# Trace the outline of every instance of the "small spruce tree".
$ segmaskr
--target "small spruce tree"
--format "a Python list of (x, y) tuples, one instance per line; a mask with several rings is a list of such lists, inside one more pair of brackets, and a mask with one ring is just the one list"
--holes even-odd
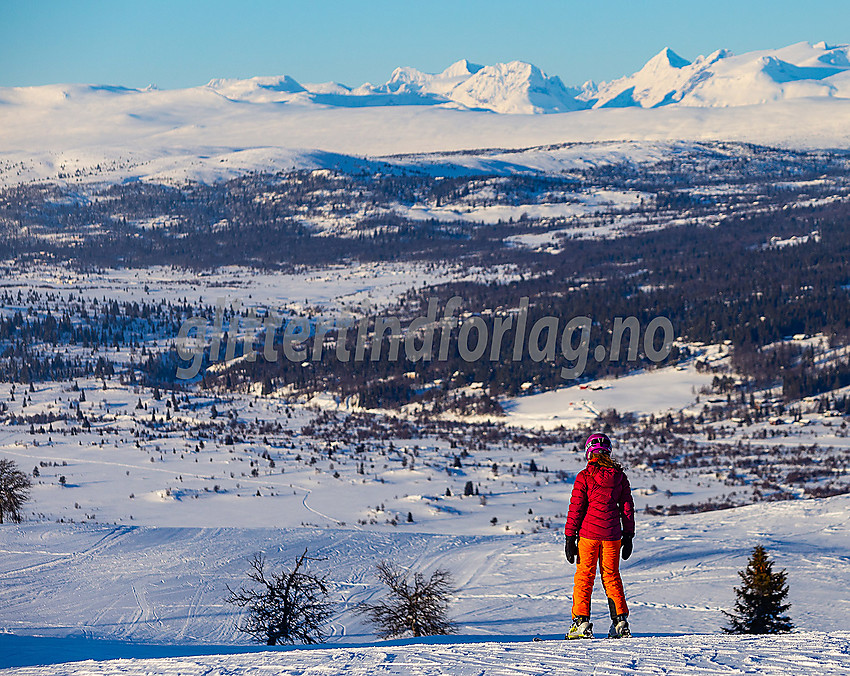
[(29, 477), (23, 472), (18, 467), (12, 460), (0, 459), (0, 524), (4, 523), (4, 517), (14, 522), (20, 522), (22, 518), (21, 511), (25, 503), (29, 500), (32, 483)]
[(723, 610), (730, 622), (729, 626), (722, 629), (727, 633), (742, 634), (768, 634), (789, 632), (793, 627), (790, 618), (784, 614), (790, 607), (790, 603), (784, 603), (789, 590), (786, 581), (787, 576), (785, 570), (773, 572), (773, 564), (763, 546), (759, 545), (754, 548), (746, 569), (738, 572), (743, 584), (739, 587), (734, 588), (737, 598), (732, 614)]

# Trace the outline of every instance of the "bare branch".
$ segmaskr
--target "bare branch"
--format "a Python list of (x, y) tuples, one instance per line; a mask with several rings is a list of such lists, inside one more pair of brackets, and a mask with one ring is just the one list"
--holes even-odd
[(455, 633), (457, 628), (447, 617), (448, 605), (455, 590), (450, 573), (445, 570), (435, 570), (427, 580), (421, 572), (415, 572), (410, 581), (403, 570), (391, 563), (385, 561), (377, 564), (378, 577), (388, 587), (390, 597), (375, 604), (364, 604), (358, 609), (359, 613), (365, 615), (370, 623), (374, 625), (379, 637), (386, 638), (410, 634), (416, 637), (430, 635)]
[(269, 645), (300, 642), (310, 644), (322, 642), (326, 639), (324, 625), (333, 615), (332, 605), (326, 600), (329, 590), (325, 577), (316, 576), (305, 572), (304, 561), (315, 560), (309, 558), (306, 550), (297, 558), (292, 572), (266, 573), (266, 559), (260, 552), (250, 559), (250, 569), (246, 576), (258, 585), (260, 589), (240, 587), (236, 592), (228, 586), (227, 602), (249, 609), (238, 629), (260, 642)]

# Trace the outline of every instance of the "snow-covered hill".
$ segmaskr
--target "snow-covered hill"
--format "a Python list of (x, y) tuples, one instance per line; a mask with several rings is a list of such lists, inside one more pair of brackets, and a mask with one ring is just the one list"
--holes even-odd
[[(535, 147), (535, 152), (505, 157), (501, 164), (510, 172), (641, 160), (662, 155), (671, 141), (742, 141), (765, 145), (804, 148), (850, 148), (850, 99), (807, 99), (725, 108), (598, 109), (553, 115), (496, 115), (487, 112), (452, 110), (431, 106), (386, 106), (355, 109), (296, 104), (232, 102), (212, 92), (196, 93), (184, 100), (172, 92), (135, 92), (106, 97), (89, 87), (67, 88), (19, 95), (15, 104), (0, 105), (0, 186), (47, 180), (74, 184), (138, 179), (159, 181), (222, 180), (252, 171), (269, 172), (324, 168), (342, 171), (381, 170), (381, 156), (409, 153), (443, 153), (466, 149), (525, 149)], [(471, 160), (460, 155), (451, 159), (462, 164), (493, 165), (489, 158), (473, 154)], [(445, 156), (435, 160), (445, 166)]]
[[(464, 641), (499, 640), (562, 635), (569, 620), (573, 568), (564, 562), (561, 534), (552, 532), (513, 537), (505, 535), (473, 536), (303, 528), (296, 529), (166, 528), (64, 524), (0, 526), (0, 628), (10, 633), (0, 633), (0, 666), (56, 662), (87, 657), (174, 655), (142, 644), (181, 646), (189, 654), (205, 646), (246, 644), (235, 629), (236, 611), (223, 603), (225, 584), (243, 581), (249, 555), (262, 549), (273, 566), (287, 564), (306, 547), (327, 561), (314, 564), (328, 570), (341, 611), (334, 621), (331, 647), (369, 643), (375, 639), (354, 606), (381, 593), (373, 565), (384, 558), (418, 570), (445, 567), (452, 571), (460, 589), (451, 609)], [(825, 499), (772, 503), (687, 516), (657, 517), (639, 515), (634, 556), (622, 566), (636, 641), (623, 646), (605, 643), (598, 648), (570, 644), (569, 650), (622, 650), (618, 658), (651, 659), (655, 649), (668, 667), (709, 666), (713, 649), (728, 656), (741, 650), (739, 666), (764, 668), (801, 647), (817, 651), (810, 659), (848, 660), (847, 637), (811, 640), (807, 632), (838, 632), (846, 627), (850, 540), (850, 496)], [(780, 567), (788, 570), (792, 621), (807, 635), (735, 644), (716, 636), (734, 597), (732, 589), (753, 545), (762, 542)], [(398, 673), (465, 673), (492, 651), (510, 652), (514, 647), (496, 645), (451, 647), (458, 658), (425, 670)], [(597, 583), (592, 618), (599, 629), (607, 629), (605, 595)], [(74, 639), (131, 639), (137, 647), (88, 641), (76, 646)], [(325, 673), (356, 673), (342, 669), (354, 653), (344, 650), (323, 657), (341, 660), (340, 670)], [(716, 635), (646, 642), (641, 637), (712, 633)], [(311, 660), (307, 653), (263, 659)], [(562, 655), (563, 646), (546, 643), (545, 648)], [(690, 663), (681, 648), (694, 649)]]

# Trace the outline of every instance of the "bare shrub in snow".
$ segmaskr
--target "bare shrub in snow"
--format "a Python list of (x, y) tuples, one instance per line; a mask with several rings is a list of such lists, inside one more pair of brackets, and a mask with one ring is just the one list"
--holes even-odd
[(457, 627), (447, 616), (448, 606), (455, 589), (452, 578), (448, 570), (436, 569), (427, 580), (422, 573), (416, 572), (411, 576), (403, 570), (391, 563), (385, 561), (377, 564), (378, 578), (388, 587), (389, 597), (375, 604), (365, 604), (359, 609), (374, 626), (379, 637), (388, 638), (409, 634), (415, 637), (456, 633)]
[(267, 572), (264, 555), (257, 553), (250, 560), (251, 569), (246, 576), (260, 588), (240, 588), (236, 591), (227, 586), (229, 594), (227, 602), (247, 609), (247, 614), (238, 627), (239, 631), (248, 634), (258, 642), (270, 645), (299, 643), (312, 644), (324, 642), (327, 636), (324, 626), (333, 614), (333, 605), (326, 600), (329, 592), (326, 577), (306, 573), (307, 549), (297, 559), (292, 571)]

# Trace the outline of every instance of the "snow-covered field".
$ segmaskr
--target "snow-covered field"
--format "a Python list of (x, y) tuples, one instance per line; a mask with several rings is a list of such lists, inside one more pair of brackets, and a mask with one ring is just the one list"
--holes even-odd
[(634, 208), (640, 204), (642, 199), (650, 196), (636, 191), (619, 191), (604, 190), (586, 194), (578, 194), (571, 196), (573, 201), (550, 204), (520, 205), (516, 206), (502, 205), (463, 208), (451, 207), (427, 207), (418, 205), (405, 209), (402, 213), (411, 220), (460, 221), (478, 223), (492, 223), (533, 219), (541, 219), (587, 215), (603, 211)]
[[(163, 656), (204, 644), (231, 652), (245, 639), (236, 632), (237, 613), (223, 602), (226, 585), (241, 582), (251, 553), (264, 550), (270, 563), (286, 565), (305, 547), (325, 560), (313, 565), (329, 573), (340, 612), (334, 621), (330, 647), (363, 644), (375, 640), (353, 608), (380, 593), (373, 565), (383, 559), (426, 571), (440, 566), (452, 571), (460, 589), (450, 611), (459, 624), (460, 645), (387, 647), (220, 658), (195, 658), (185, 661), (73, 667), (131, 672), (135, 668), (160, 673), (201, 667), (244, 669), (275, 668), (287, 673), (347, 674), (397, 658), (389, 673), (542, 673), (545, 654), (559, 660), (566, 673), (578, 673), (589, 664), (602, 671), (632, 668), (641, 673), (702, 672), (700, 668), (748, 668), (754, 673), (781, 673), (799, 647), (808, 658), (795, 673), (825, 673), (850, 666), (846, 622), (850, 576), (850, 498), (842, 496), (828, 499), (766, 504), (696, 515), (658, 518), (639, 515), (634, 555), (622, 567), (636, 640), (630, 643), (516, 645), (500, 642), (563, 634), (569, 621), (573, 568), (564, 561), (561, 535), (557, 531), (519, 537), (358, 532), (328, 529), (192, 529), (35, 524), (3, 527), (0, 548), (0, 628), (0, 665), (42, 664), (84, 657)], [(788, 571), (792, 620), (803, 633), (781, 638), (739, 639), (718, 636), (735, 585), (752, 546), (763, 543), (778, 566)], [(607, 606), (597, 582), (592, 616), (598, 630), (607, 630)], [(136, 647), (109, 642), (116, 639), (132, 640)], [(75, 641), (31, 637), (76, 637)], [(484, 639), (500, 643), (470, 644)], [(683, 634), (680, 638), (648, 639)]]
[[(725, 346), (691, 344), (691, 358), (678, 365), (578, 385), (501, 401), (516, 435), (488, 437), (469, 420), (447, 413), (443, 421), (466, 431), (421, 428), (393, 436), (393, 424), (411, 420), (416, 411), (363, 411), (328, 392), (301, 396), (284, 388), (262, 397), (257, 389), (227, 393), (188, 391), (173, 408), (168, 392), (159, 400), (152, 389), (115, 377), (15, 385), (0, 388), (4, 417), (0, 432), (0, 457), (14, 459), (28, 474), (39, 468), (25, 525), (0, 525), (0, 666), (27, 666), (90, 658), (147, 658), (153, 661), (53, 666), (46, 673), (167, 673), (277, 671), (284, 673), (358, 674), (365, 670), (404, 674), (581, 672), (702, 673), (741, 670), (757, 673), (787, 673), (794, 650), (794, 673), (826, 673), (848, 667), (846, 618), (850, 583), (850, 497), (787, 501), (674, 518), (649, 515), (653, 509), (720, 499), (747, 500), (762, 478), (736, 459), (769, 466), (788, 495), (806, 496), (781, 464), (783, 454), (817, 454), (812, 464), (840, 468), (849, 446), (837, 411), (816, 412), (816, 402), (802, 402), (804, 418), (792, 425), (725, 420), (706, 423), (679, 438), (697, 460), (674, 466), (636, 460), (628, 469), (639, 511), (636, 553), (623, 567), (636, 638), (632, 643), (524, 644), (533, 635), (562, 635), (569, 622), (572, 571), (563, 560), (561, 531), (573, 474), (585, 463), (568, 432), (594, 422), (607, 408), (642, 416), (698, 412), (726, 398), (701, 392), (730, 360)], [(60, 265), (24, 268), (1, 284), (9, 300), (5, 313), (25, 308), (29, 292), (45, 295), (37, 312), (60, 311), (70, 299), (148, 300), (241, 298), (244, 304), (333, 313), (365, 301), (389, 306), (410, 288), (454, 279), (510, 280), (515, 270), (393, 263), (339, 265), (287, 273), (260, 273), (233, 266), (196, 277), (170, 268), (78, 272)], [(249, 647), (236, 629), (238, 613), (224, 602), (225, 585), (242, 581), (250, 554), (262, 550), (275, 565), (287, 565), (306, 547), (323, 558), (339, 606), (328, 650), (225, 656)], [(373, 565), (384, 558), (415, 569), (449, 568), (460, 587), (451, 609), (461, 632), (450, 644), (379, 644), (354, 609), (380, 593)], [(804, 633), (778, 638), (734, 639), (717, 633), (750, 549), (760, 542), (789, 574), (793, 620)], [(617, 450), (665, 454), (650, 433), (640, 439), (615, 439)], [(798, 336), (788, 342), (818, 347), (819, 359), (836, 359), (821, 336)], [(607, 627), (605, 600), (597, 589), (594, 617), (598, 631)], [(120, 369), (141, 346), (109, 350)], [(718, 445), (708, 443), (709, 424), (721, 429)], [(149, 349), (168, 342), (157, 335), (142, 340)], [(92, 353), (80, 344), (62, 347), (72, 355)], [(80, 430), (76, 410), (93, 422)], [(470, 481), (481, 495), (462, 495)], [(552, 430), (548, 440), (531, 429)]]
[(21, 266), (9, 261), (0, 261), (0, 269), (15, 270), (15, 274), (0, 280), (0, 291), (54, 293), (60, 298), (69, 294), (95, 299), (105, 297), (122, 302), (143, 302), (152, 303), (186, 298), (188, 302), (215, 305), (221, 300), (228, 307), (239, 302), (243, 308), (305, 310), (337, 316), (362, 305), (377, 311), (391, 305), (409, 291), (423, 286), (451, 282), (474, 281), (511, 281), (517, 274), (510, 264), (488, 268), (448, 263), (438, 265), (414, 262), (357, 262), (304, 268), (293, 272), (266, 272), (238, 266), (222, 266), (213, 270), (193, 271), (159, 266), (146, 268), (124, 268), (83, 272), (62, 264)]
[[(546, 115), (501, 116), (491, 113), (411, 106), (346, 109), (325, 108), (308, 105), (250, 104), (223, 103), (217, 99), (206, 109), (165, 101), (166, 110), (157, 110), (158, 102), (141, 123), (131, 110), (108, 110), (98, 114), (88, 103), (75, 104), (73, 95), (69, 104), (35, 109), (12, 106), (0, 107), (0, 125), (14, 142), (4, 143), (0, 157), (0, 179), (4, 185), (62, 177), (73, 182), (117, 181), (135, 177), (151, 180), (222, 180), (251, 171), (287, 171), (298, 168), (355, 168), (358, 157), (477, 148), (514, 148), (573, 142), (618, 141), (625, 138), (652, 143), (676, 140), (730, 140), (808, 148), (845, 148), (850, 146), (850, 100), (804, 99), (730, 108), (608, 109)], [(584, 164), (585, 151), (579, 145), (571, 150), (577, 164)], [(639, 159), (646, 155), (639, 142), (633, 146)], [(620, 161), (632, 159), (631, 155), (620, 155)], [(333, 153), (315, 153), (314, 147)]]
[(83, 676), (120, 675), (137, 676), (155, 674), (182, 676), (230, 675), (269, 673), (291, 676), (370, 676), (377, 673), (402, 676), (544, 676), (550, 674), (638, 674), (672, 676), (747, 674), (816, 676), (845, 673), (850, 666), (850, 632), (812, 633), (783, 636), (738, 637), (697, 635), (646, 639), (636, 638), (614, 644), (610, 642), (545, 642), (541, 643), (511, 642), (416, 643), (411, 645), (359, 648), (306, 650), (184, 658), (124, 659), (106, 662), (81, 662), (55, 666), (13, 669), (1, 672), (21, 676)]
[[(394, 440), (392, 445), (366, 440), (365, 448), (337, 439), (329, 444), (322, 425), (307, 433), (316, 420), (315, 406), (340, 418), (329, 428), (332, 434), (368, 428), (363, 422), (345, 424), (346, 406), (326, 395), (313, 398), (307, 405), (253, 395), (226, 397), (195, 396), (165, 423), (168, 399), (156, 401), (149, 390), (136, 392), (131, 387), (111, 386), (104, 391), (97, 381), (78, 381), (87, 398), (79, 406), (85, 415), (103, 417), (91, 430), (67, 434), (75, 420), (37, 427), (34, 435), (28, 425), (0, 425), (0, 456), (12, 459), (28, 472), (37, 467), (30, 518), (160, 526), (297, 527), (306, 523), (328, 528), (344, 523), (353, 528), (368, 522), (370, 528), (476, 535), (507, 530), (518, 533), (558, 527), (559, 514), (565, 510), (566, 481), (583, 467), (583, 457), (569, 444), (552, 441), (521, 443), (496, 440), (479, 447), (473, 431), (453, 437), (458, 446), (431, 431)], [(631, 471), (639, 509), (689, 497), (688, 501), (717, 497), (728, 489), (714, 473), (683, 479), (643, 468)], [(14, 412), (59, 417), (81, 396), (63, 385), (38, 385), (24, 410), (20, 397), (9, 405)], [(562, 406), (563, 418), (508, 418), (508, 422), (548, 428), (591, 422), (593, 405), (577, 401), (575, 410)], [(272, 433), (244, 427), (229, 444), (210, 432), (212, 408), (219, 410), (218, 424), (232, 412), (243, 425), (284, 423), (283, 429)], [(472, 482), (484, 497), (463, 495), (467, 482)], [(392, 430), (392, 417), (379, 423)], [(845, 441), (826, 436), (822, 438), (840, 445)], [(154, 413), (160, 423), (147, 428)], [(529, 470), (532, 459), (541, 471)], [(410, 513), (415, 524), (406, 523)]]
[(632, 412), (640, 416), (678, 411), (693, 404), (699, 395), (700, 389), (709, 386), (713, 375), (697, 372), (692, 361), (685, 366), (635, 372), (618, 379), (608, 379), (573, 385), (555, 390), (508, 399), (503, 404), (509, 424), (550, 429), (562, 426), (573, 427), (582, 423), (590, 423), (607, 409), (615, 409), (619, 412)]

